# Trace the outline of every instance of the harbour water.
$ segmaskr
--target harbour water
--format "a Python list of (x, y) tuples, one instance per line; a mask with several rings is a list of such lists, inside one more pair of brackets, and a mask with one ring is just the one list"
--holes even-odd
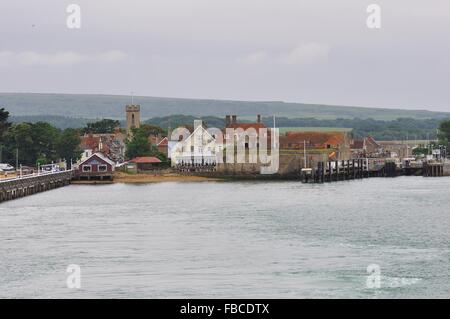
[[(450, 298), (450, 178), (399, 177), (394, 179), (376, 178), (318, 185), (295, 182), (230, 182), (166, 183), (139, 185), (119, 184), (97, 186), (73, 185), (0, 204), (0, 298), (57, 298), (220, 298), (407, 298)], [(66, 268), (72, 264), (81, 266), (81, 289), (68, 289)], [(367, 267), (373, 263), (380, 268), (380, 288), (370, 288), (367, 284)]]

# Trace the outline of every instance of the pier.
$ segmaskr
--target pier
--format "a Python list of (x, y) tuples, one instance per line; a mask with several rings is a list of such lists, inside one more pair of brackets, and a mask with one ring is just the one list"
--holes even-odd
[(360, 179), (374, 177), (393, 177), (407, 175), (430, 177), (450, 176), (450, 163), (436, 162), (426, 162), (414, 165), (408, 164), (403, 166), (392, 159), (374, 158), (361, 158), (359, 159), (321, 162), (317, 162), (315, 168), (305, 168), (301, 170), (300, 178), (303, 183), (321, 183)]
[(7, 179), (0, 180), (0, 202), (11, 200), (38, 193), (64, 186), (69, 185), (73, 175), (73, 171), (71, 170), (66, 171), (43, 173), (29, 175)]
[(340, 181), (359, 179), (365, 178), (369, 177), (368, 163), (366, 159), (354, 159), (350, 160), (333, 161), (323, 162), (317, 162), (317, 168), (313, 170), (312, 169), (302, 170), (301, 178), (302, 182), (309, 183), (307, 182), (320, 183)]
[(425, 163), (423, 169), (423, 176), (426, 177), (439, 177), (444, 176), (444, 163)]

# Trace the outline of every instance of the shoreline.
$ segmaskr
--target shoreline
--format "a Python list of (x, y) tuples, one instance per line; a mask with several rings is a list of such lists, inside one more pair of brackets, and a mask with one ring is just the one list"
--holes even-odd
[(153, 183), (172, 182), (198, 182), (219, 181), (224, 180), (219, 178), (208, 177), (189, 175), (183, 175), (175, 173), (155, 174), (129, 174), (121, 172), (115, 172), (114, 175), (114, 179), (111, 183), (119, 183), (130, 184), (128, 183), (137, 184)]

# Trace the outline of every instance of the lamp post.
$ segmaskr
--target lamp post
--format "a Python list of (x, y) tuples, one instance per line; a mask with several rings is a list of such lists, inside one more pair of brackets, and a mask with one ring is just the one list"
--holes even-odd
[(19, 159), (18, 161), (19, 154), (19, 150), (20, 149), (16, 148), (16, 171), (19, 166)]
[(307, 168), (307, 164), (306, 149), (306, 140), (304, 140), (304, 168)]

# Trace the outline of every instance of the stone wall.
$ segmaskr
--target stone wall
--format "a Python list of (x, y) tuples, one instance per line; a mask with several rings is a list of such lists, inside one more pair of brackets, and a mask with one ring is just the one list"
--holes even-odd
[(450, 162), (446, 162), (444, 165), (443, 172), (444, 176), (450, 176)]

